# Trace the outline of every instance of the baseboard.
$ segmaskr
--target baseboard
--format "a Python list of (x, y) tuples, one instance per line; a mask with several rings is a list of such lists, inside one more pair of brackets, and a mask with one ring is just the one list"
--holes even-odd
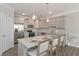
[(68, 45), (70, 46), (79, 48), (79, 46), (75, 45)]
[(65, 44), (65, 48), (66, 47), (70, 46), (79, 48), (79, 45), (69, 44)]

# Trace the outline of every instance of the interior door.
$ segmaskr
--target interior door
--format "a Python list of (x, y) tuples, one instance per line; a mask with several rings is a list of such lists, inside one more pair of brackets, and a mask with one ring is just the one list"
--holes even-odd
[(2, 24), (1, 17), (1, 10), (0, 13), (0, 56), (2, 54), (1, 49), (1, 41), (2, 37), (1, 30), (1, 22)]
[[(12, 20), (10, 14), (10, 10), (8, 8), (4, 8), (5, 11), (4, 11), (2, 15), (2, 37), (3, 35), (2, 40), (2, 48), (3, 52), (7, 50), (12, 47), (12, 39), (13, 41), (12, 36), (12, 30), (10, 30), (14, 28), (12, 28), (13, 26), (11, 25), (14, 24), (10, 21)], [(7, 10), (5, 10), (5, 9), (6, 9)], [(11, 24), (11, 23), (12, 23), (13, 24)]]
[[(6, 50), (7, 45), (6, 44), (7, 39), (6, 36), (7, 38), (6, 33), (7, 30), (5, 29), (7, 28), (6, 23), (6, 17), (5, 13), (2, 13), (2, 19), (1, 28), (2, 40), (1, 38), (2, 42), (2, 52), (6, 51), (7, 49)], [(7, 32), (7, 34), (8, 34), (8, 33)]]
[(5, 39), (6, 27), (6, 22), (3, 17), (4, 16), (5, 16), (3, 13), (2, 9), (3, 9), (1, 5), (0, 8), (0, 54), (1, 56), (3, 51), (4, 52), (6, 48), (6, 44), (5, 41), (6, 43)]
[(13, 29), (14, 31), (13, 26), (14, 28), (13, 24), (14, 22), (13, 21), (14, 19), (13, 16), (14, 18), (13, 14), (13, 12), (14, 14), (13, 9), (10, 8), (2, 5), (0, 5), (0, 54), (4, 52), (15, 45), (12, 43), (14, 43), (13, 39), (14, 41), (13, 36), (14, 38), (14, 34), (13, 34), (14, 32)]
[(2, 6), (2, 10), (1, 13), (2, 11), (1, 18), (1, 37), (2, 35), (1, 42), (1, 52), (3, 52), (9, 49), (9, 44), (10, 46), (9, 41), (9, 27), (8, 23), (9, 25), (8, 13), (7, 9), (3, 7)]

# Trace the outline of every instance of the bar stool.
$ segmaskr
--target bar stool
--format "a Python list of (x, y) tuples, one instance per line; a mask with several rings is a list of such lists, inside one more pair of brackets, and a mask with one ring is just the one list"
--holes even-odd
[(55, 55), (60, 55), (60, 54), (63, 49), (64, 37), (65, 36), (61, 35), (57, 37), (52, 37), (51, 45), (50, 50), (50, 56)]
[(53, 36), (50, 46), (51, 44), (50, 49), (50, 55), (51, 57), (54, 53), (54, 56), (56, 54), (56, 50), (59, 42), (59, 39), (58, 38), (54, 38)]

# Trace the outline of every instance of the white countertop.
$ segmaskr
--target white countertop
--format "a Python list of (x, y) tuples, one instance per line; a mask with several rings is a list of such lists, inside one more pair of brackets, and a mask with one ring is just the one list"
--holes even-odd
[[(37, 46), (38, 42), (39, 41), (45, 39), (43, 38), (47, 38), (47, 35), (42, 35), (42, 36), (30, 37), (19, 39), (18, 38), (18, 42), (19, 42), (25, 46), (26, 48), (30, 48), (36, 46)], [(36, 41), (33, 41), (34, 38)]]
[[(27, 49), (28, 47), (28, 49), (32, 47), (37, 46), (38, 42), (39, 41), (40, 41), (46, 38), (51, 38), (51, 35), (40, 35), (42, 36), (30, 37), (19, 39), (18, 38), (18, 42), (19, 42), (25, 46)], [(57, 37), (61, 35), (59, 35), (54, 36)], [(34, 42), (33, 39), (37, 40)]]

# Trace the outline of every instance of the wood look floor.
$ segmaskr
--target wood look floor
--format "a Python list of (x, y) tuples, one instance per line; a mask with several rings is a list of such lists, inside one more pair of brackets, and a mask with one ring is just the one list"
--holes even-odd
[[(79, 56), (79, 48), (75, 47), (74, 47), (68, 46), (70, 47), (65, 47), (61, 53), (64, 54), (59, 56)], [(2, 54), (4, 56), (18, 56), (18, 46), (16, 44), (15, 47), (10, 49)]]
[(2, 56), (18, 56), (18, 45), (17, 44), (13, 47), (15, 48), (12, 48), (3, 53)]
[(79, 56), (79, 48), (75, 47), (70, 47), (72, 46), (68, 47), (67, 47), (63, 49), (63, 56)]

